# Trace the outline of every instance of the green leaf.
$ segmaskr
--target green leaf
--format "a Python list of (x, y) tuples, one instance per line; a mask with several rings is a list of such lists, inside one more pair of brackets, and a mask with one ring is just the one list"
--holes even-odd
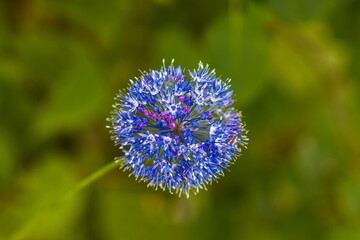
[(16, 145), (12, 135), (9, 133), (7, 129), (0, 128), (0, 153), (1, 157), (0, 164), (0, 187), (2, 187), (6, 184), (10, 182), (16, 166), (17, 162), (17, 156)]
[(56, 13), (66, 18), (77, 27), (82, 26), (92, 31), (97, 37), (106, 42), (112, 41), (112, 40), (117, 32), (118, 34), (126, 22), (124, 20), (129, 14), (129, 7), (131, 6), (131, 2), (123, 1), (109, 0), (105, 2), (104, 1), (90, 0), (53, 0), (48, 2), (50, 9)]
[(230, 16), (219, 19), (208, 31), (207, 36), (206, 55), (209, 63), (221, 74), (223, 78), (231, 78), (234, 91), (238, 100), (243, 104), (251, 102), (261, 91), (266, 85), (266, 77), (268, 61), (268, 52), (269, 38), (266, 32), (266, 24), (269, 18), (269, 14), (263, 7), (256, 5), (250, 5), (245, 13), (235, 10), (231, 11)]
[(311, 0), (290, 0), (292, 1), (284, 0), (269, 0), (269, 4), (271, 8), (275, 10), (280, 16), (288, 20), (295, 21), (300, 21), (312, 19), (317, 17), (322, 14), (326, 7), (329, 1), (325, 0), (319, 0), (315, 1)]
[(75, 45), (70, 54), (68, 67), (59, 75), (54, 77), (53, 83), (50, 90), (49, 98), (39, 110), (36, 114), (32, 129), (33, 133), (38, 136), (49, 136), (61, 131), (70, 131), (84, 129), (99, 118), (103, 112), (102, 109), (105, 96), (105, 80), (103, 75), (102, 75), (96, 62), (86, 50), (80, 47)]
[(311, 96), (323, 94), (321, 87), (322, 81), (335, 81), (331, 79), (341, 78), (346, 66), (347, 57), (342, 47), (333, 40), (326, 27), (322, 24), (309, 24), (301, 26), (284, 25), (279, 28), (277, 35), (272, 43), (271, 50), (271, 72), (279, 88), (281, 88), (285, 94), (296, 97)]
[(157, 33), (155, 40), (155, 45), (152, 59), (157, 68), (161, 62), (162, 59), (165, 59), (167, 63), (170, 63), (171, 59), (175, 59), (175, 64), (180, 65), (188, 69), (191, 67), (191, 69), (196, 67), (200, 60), (200, 49), (196, 45), (193, 39), (192, 40), (187, 32), (180, 29), (166, 29)]
[(58, 202), (63, 196), (69, 188), (75, 184), (74, 169), (69, 163), (69, 158), (56, 153), (52, 153), (40, 160), (43, 162), (32, 169), (28, 169), (27, 173), (20, 178), (18, 189), (21, 189), (21, 194), (13, 201), (7, 205), (8, 210), (5, 215), (1, 214), (0, 219), (1, 225), (7, 229), (7, 231), (12, 230), (12, 236), (16, 239), (76, 239), (76, 234), (77, 230), (75, 227), (82, 211), (81, 197), (78, 195), (69, 201)]

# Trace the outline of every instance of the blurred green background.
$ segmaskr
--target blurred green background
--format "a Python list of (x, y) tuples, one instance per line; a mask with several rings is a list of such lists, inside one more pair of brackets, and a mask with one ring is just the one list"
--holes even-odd
[[(129, 239), (234, 239), (254, 240), (309, 239), (351, 240), (360, 238), (360, 0), (232, 0), (226, 1), (188, 0), (0, 0), (0, 239), (72, 240)], [(60, 198), (69, 189), (82, 179), (122, 154), (109, 139), (106, 119), (112, 109), (113, 98), (119, 89), (126, 86), (129, 79), (139, 75), (138, 69), (160, 68), (163, 57), (169, 63), (172, 58), (186, 69), (194, 69), (200, 60), (209, 64), (224, 78), (231, 77), (236, 97), (236, 107), (244, 112), (250, 139), (248, 148), (221, 180), (190, 199), (182, 198), (149, 188), (143, 183), (138, 183), (125, 172), (113, 170), (69, 200), (48, 208), (49, 204)], [(41, 218), (33, 217), (47, 209), (51, 213)]]

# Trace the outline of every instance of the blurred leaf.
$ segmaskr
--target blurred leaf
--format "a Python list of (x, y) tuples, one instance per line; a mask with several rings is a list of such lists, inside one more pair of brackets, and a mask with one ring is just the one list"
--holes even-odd
[(7, 185), (11, 180), (12, 175), (13, 175), (17, 162), (17, 157), (16, 144), (14, 140), (10, 134), (7, 129), (4, 129), (0, 128), (0, 159), (1, 157), (0, 164), (0, 187), (3, 187)]
[(73, 130), (86, 128), (89, 124), (97, 119), (99, 112), (101, 112), (105, 96), (105, 80), (92, 57), (86, 53), (83, 49), (78, 46), (71, 53), (69, 60), (69, 66), (58, 76), (54, 76), (54, 81), (50, 91), (50, 98), (36, 114), (33, 127), (33, 131), (36, 135), (45, 136), (50, 136), (55, 133), (61, 131)]
[(62, 65), (59, 61), (59, 57), (64, 50), (63, 45), (56, 35), (52, 35), (35, 33), (26, 33), (28, 34), (23, 34), (20, 38), (16, 38), (13, 45), (16, 50), (15, 59), (19, 59), (18, 64), (22, 71), (26, 72), (28, 78), (34, 77), (36, 82), (41, 81), (49, 82), (50, 83), (53, 79), (54, 74), (59, 74), (59, 68), (60, 70)]
[(108, 0), (105, 2), (94, 0), (51, 0), (49, 3), (51, 10), (63, 16), (72, 22), (88, 28), (94, 32), (101, 40), (110, 41), (114, 34), (118, 33), (122, 27), (124, 18), (129, 15), (129, 9), (132, 2), (126, 1)]
[(15, 58), (7, 57), (3, 57), (0, 61), (0, 84), (6, 83), (10, 85), (10, 84), (13, 85), (18, 84), (21, 80), (24, 73), (24, 69), (20, 66), (19, 62), (14, 59)]
[(274, 41), (271, 49), (272, 55), (272, 71), (274, 72), (275, 78), (279, 80), (279, 87), (286, 93), (290, 95), (297, 96), (304, 94), (304, 91), (308, 91), (309, 87), (313, 86), (319, 79), (316, 74), (315, 70), (309, 61), (306, 61), (301, 55), (298, 48), (295, 48), (288, 43), (283, 37), (279, 36)]
[(297, 168), (303, 179), (303, 183), (304, 183), (308, 186), (306, 190), (309, 191), (318, 191), (319, 184), (322, 184), (328, 173), (334, 169), (337, 163), (333, 156), (327, 147), (318, 141), (318, 139), (314, 139), (310, 137), (311, 138), (304, 138), (299, 144), (299, 158), (297, 162), (298, 165)]
[[(8, 204), (12, 207), (7, 212), (12, 217), (0, 215), (1, 225), (5, 227), (9, 230), (15, 231), (16, 234), (21, 234), (24, 229), (20, 226), (33, 226), (28, 233), (26, 229), (26, 239), (76, 239), (73, 230), (82, 210), (80, 202), (79, 196), (72, 198), (71, 201), (62, 202), (62, 205), (53, 205), (52, 203), (57, 202), (69, 188), (75, 184), (73, 173), (73, 169), (69, 163), (69, 158), (56, 154), (51, 154), (42, 159), (43, 163), (32, 169), (20, 179), (20, 188), (22, 192), (15, 201)], [(8, 221), (5, 219), (13, 220), (17, 219), (18, 224), (12, 221)]]
[[(187, 224), (182, 224), (171, 219), (169, 215), (173, 213), (182, 215), (186, 214), (186, 206), (182, 206), (189, 204), (188, 200), (175, 198), (166, 198), (166, 194), (158, 191), (151, 190), (140, 193), (133, 189), (123, 188), (121, 192), (111, 191), (112, 192), (103, 191), (99, 197), (99, 207), (98, 212), (100, 219), (99, 223), (102, 230), (100, 235), (107, 239), (144, 239), (150, 236), (157, 236), (149, 238), (155, 238), (159, 240), (165, 239), (169, 239), (169, 233), (171, 233), (171, 239), (177, 240), (184, 239), (198, 239), (191, 236), (187, 230)], [(111, 208), (105, 206), (112, 206)]]
[(318, 17), (325, 9), (329, 1), (325, 0), (319, 0), (315, 1), (309, 0), (294, 0), (290, 1), (286, 0), (268, 0), (270, 7), (274, 9), (280, 16), (288, 20), (294, 21), (298, 21), (307, 20)]
[(355, 222), (357, 223), (352, 224), (348, 224), (344, 226), (340, 227), (336, 227), (330, 231), (329, 231), (327, 240), (328, 239), (331, 240), (344, 240), (342, 239), (351, 240), (356, 240), (360, 239), (360, 232), (359, 227), (360, 221)]
[(266, 24), (269, 18), (269, 14), (266, 9), (259, 5), (251, 4), (245, 13), (234, 10), (230, 13), (230, 17), (220, 18), (208, 31), (207, 36), (206, 55), (208, 56), (208, 60), (212, 67), (216, 68), (218, 73), (221, 73), (223, 78), (231, 78), (236, 98), (243, 104), (251, 102), (266, 85), (266, 80), (265, 75), (267, 71), (269, 37), (266, 32)]
[(278, 81), (278, 86), (283, 90), (285, 94), (296, 97), (303, 95), (307, 95), (312, 96), (322, 94), (314, 91), (321, 91), (321, 84), (326, 84), (331, 85), (334, 81), (338, 82), (342, 77), (347, 60), (347, 56), (339, 44), (335, 44), (334, 41), (328, 33), (326, 28), (322, 25), (314, 24), (310, 24), (303, 26), (293, 26), (281, 25), (277, 35), (272, 44), (271, 51), (271, 66), (273, 77)]
[(337, 194), (339, 205), (341, 209), (343, 214), (347, 219), (351, 221), (355, 220), (360, 222), (360, 204), (359, 206), (360, 200), (360, 174), (355, 175), (353, 172), (351, 177), (350, 173), (346, 178), (345, 178), (341, 181), (338, 182), (338, 190)]
[(0, 37), (1, 35), (0, 40), (0, 47), (1, 47), (5, 40), (5, 36), (6, 26), (5, 22), (6, 24), (5, 18), (6, 14), (4, 6), (4, 2), (1, 1), (0, 4)]
[(171, 59), (175, 59), (175, 64), (180, 65), (184, 67), (189, 70), (196, 67), (200, 60), (200, 53), (199, 48), (196, 44), (193, 39), (191, 39), (188, 32), (178, 29), (166, 29), (159, 32), (155, 37), (155, 47), (154, 54), (152, 58), (154, 63), (156, 63), (156, 68), (158, 68), (160, 63), (161, 59), (166, 59), (166, 64), (170, 63)]
[[(23, 158), (21, 155), (23, 154), (23, 147), (29, 146), (26, 140), (27, 138), (27, 129), (29, 120), (29, 116), (32, 111), (32, 104), (28, 97), (24, 94), (24, 90), (21, 88), (17, 77), (15, 71), (6, 76), (6, 67), (5, 67), (3, 76), (1, 76), (2, 73), (0, 68), (0, 108), (1, 110), (0, 127), (4, 131), (0, 131), (0, 134), (4, 134), (5, 139), (8, 139), (4, 144), (8, 149), (4, 151), (13, 151), (13, 148), (15, 148), (16, 156)], [(7, 144), (14, 144), (12, 146)], [(11, 75), (14, 73), (14, 76)], [(0, 67), (1, 69), (1, 62)]]
[[(103, 229), (102, 236), (108, 239), (118, 239), (120, 235), (122, 239), (141, 239), (147, 236), (151, 235), (151, 227), (149, 226), (150, 222), (148, 222), (144, 214), (141, 210), (140, 205), (140, 194), (136, 192), (123, 190), (121, 194), (114, 192), (105, 192), (101, 194), (100, 199), (101, 204), (99, 205), (100, 209), (99, 210), (101, 229)], [(142, 231), (138, 231), (138, 226), (142, 226)], [(161, 219), (157, 218), (157, 222), (160, 223)], [(161, 235), (158, 235), (157, 238), (161, 240)], [(104, 206), (112, 206), (112, 208), (108, 208)]]

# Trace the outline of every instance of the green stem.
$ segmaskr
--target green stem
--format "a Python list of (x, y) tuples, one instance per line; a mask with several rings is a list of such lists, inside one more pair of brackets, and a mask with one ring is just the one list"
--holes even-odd
[(85, 178), (76, 185), (61, 197), (59, 198), (42, 211), (29, 220), (28, 222), (9, 238), (12, 240), (16, 240), (25, 239), (38, 224), (42, 221), (46, 221), (50, 214), (55, 212), (62, 204), (70, 199), (78, 193), (83, 189), (100, 178), (107, 173), (115, 168), (120, 166), (124, 158), (118, 158), (117, 162), (111, 162)]
[(87, 177), (81, 181), (72, 189), (64, 196), (65, 200), (75, 195), (90, 184), (98, 179), (113, 169), (121, 164), (120, 161), (115, 161), (117, 162), (112, 162), (106, 165), (97, 171)]

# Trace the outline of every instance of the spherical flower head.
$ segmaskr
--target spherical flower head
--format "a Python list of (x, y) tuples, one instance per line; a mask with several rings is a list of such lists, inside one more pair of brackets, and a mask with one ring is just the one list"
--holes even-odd
[(167, 68), (164, 63), (160, 71), (152, 70), (148, 72), (142, 72), (141, 76), (130, 83), (128, 90), (118, 94), (112, 115), (108, 120), (112, 122), (111, 128), (112, 138), (124, 153), (125, 157), (122, 167), (130, 171), (138, 180), (148, 182), (148, 186), (158, 188), (167, 189), (172, 193), (184, 194), (188, 196), (190, 191), (197, 192), (213, 181), (218, 179), (241, 152), (241, 148), (246, 146), (247, 141), (246, 132), (241, 117), (241, 113), (230, 107), (234, 101), (232, 97), (233, 91), (229, 90), (230, 78), (224, 81), (217, 77), (214, 70), (210, 70), (208, 65), (204, 66), (200, 61), (197, 70), (189, 71), (187, 77), (180, 66), (175, 68), (172, 62)]

